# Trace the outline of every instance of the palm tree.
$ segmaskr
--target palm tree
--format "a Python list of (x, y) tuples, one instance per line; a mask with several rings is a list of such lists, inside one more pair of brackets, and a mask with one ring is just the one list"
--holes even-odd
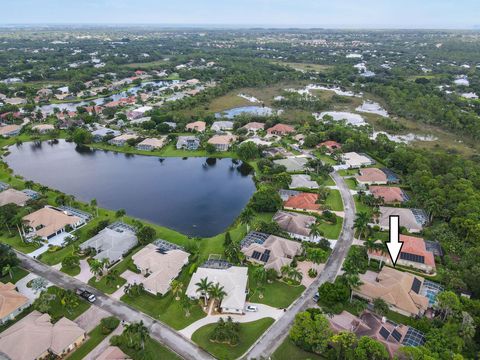
[(64, 306), (68, 313), (71, 313), (75, 307), (76, 308), (79, 304), (79, 302), (78, 298), (73, 291), (69, 290), (64, 290), (60, 295), (60, 303)]
[(110, 271), (109, 271), (105, 277), (106, 283), (108, 285), (113, 284), (117, 279), (118, 271), (114, 269)]
[(219, 306), (223, 299), (227, 294), (225, 291), (223, 285), (222, 287), (219, 283), (215, 283), (217, 284), (212, 285), (209, 290), (209, 295), (214, 301), (216, 300)]
[(288, 276), (291, 280), (300, 282), (302, 280), (303, 276), (301, 272), (297, 269), (292, 267), (290, 267), (290, 269), (288, 273)]
[(180, 296), (178, 295), (182, 292), (184, 285), (183, 283), (177, 280), (173, 280), (171, 283), (171, 289), (176, 301), (178, 301), (180, 300)]
[(2, 269), (2, 276), (6, 276), (8, 274), (11, 280), (12, 278), (13, 280), (13, 270), (10, 264), (6, 264)]
[(263, 292), (267, 278), (267, 272), (264, 267), (260, 266), (259, 266), (254, 269), (252, 276), (255, 281), (255, 284), (258, 291), (259, 289), (259, 298), (263, 298)]
[(34, 184), (34, 182), (29, 180), (27, 181), (25, 181), (25, 187), (28, 189), (32, 189)]
[(370, 219), (370, 214), (367, 212), (361, 212), (356, 214), (356, 218), (354, 222), (354, 228), (358, 231), (358, 235), (359, 241), (362, 237), (362, 235), (366, 235), (368, 231), (369, 227)]
[(282, 276), (284, 277), (288, 275), (290, 270), (290, 266), (289, 265), (285, 265), (281, 267), (280, 271)]
[(323, 232), (320, 228), (320, 224), (318, 222), (314, 222), (316, 223), (312, 223), (309, 227), (310, 231), (310, 238), (313, 239), (318, 237), (323, 236)]
[(249, 232), (249, 228), (251, 224), (255, 217), (255, 212), (251, 208), (247, 206), (242, 212), (239, 217), (240, 223), (246, 225), (247, 230), (247, 234)]
[(206, 278), (200, 279), (200, 281), (194, 285), (198, 288), (197, 289), (196, 292), (200, 292), (202, 298), (203, 297), (205, 301), (205, 306), (207, 306), (207, 303), (209, 291), (213, 283), (208, 281), (208, 280), (207, 276)]
[(96, 259), (92, 259), (88, 262), (90, 269), (90, 271), (95, 275), (96, 279), (96, 281), (99, 281), (100, 277), (100, 276), (103, 272), (104, 265), (103, 264), (103, 263)]
[(190, 311), (192, 307), (192, 303), (189, 297), (184, 294), (181, 298), (181, 305), (183, 309), (185, 312), (185, 316), (188, 317), (190, 316)]
[(358, 275), (359, 274), (348, 274), (350, 275), (345, 275), (344, 277), (347, 284), (350, 288), (351, 292), (350, 298), (350, 302), (352, 301), (353, 297), (353, 293), (354, 289), (358, 289), (359, 287), (362, 283)]
[(128, 342), (127, 345), (128, 347), (137, 349), (139, 350), (144, 348), (144, 342), (148, 339), (149, 335), (148, 329), (144, 325), (143, 321), (140, 322), (128, 324), (125, 327), (125, 334)]

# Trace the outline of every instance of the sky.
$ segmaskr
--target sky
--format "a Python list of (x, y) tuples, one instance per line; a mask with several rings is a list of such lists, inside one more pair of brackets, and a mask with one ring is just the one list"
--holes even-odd
[(480, 0), (474, 0), (167, 0), (0, 0), (1, 9), (0, 16), (0, 25), (11, 24), (137, 24), (176, 25), (233, 26), (288, 27), (365, 28), (420, 28), (463, 29), (480, 28)]

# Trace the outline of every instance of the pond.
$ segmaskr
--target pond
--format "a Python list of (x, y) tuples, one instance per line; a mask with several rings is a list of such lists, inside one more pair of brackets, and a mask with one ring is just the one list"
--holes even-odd
[(5, 160), (15, 173), (25, 178), (75, 196), (79, 200), (86, 202), (96, 198), (99, 206), (113, 210), (125, 209), (128, 215), (170, 228), (191, 236), (209, 237), (225, 231), (246, 205), (255, 189), (250, 166), (231, 159), (193, 158), (160, 158), (151, 156), (131, 155), (120, 153), (86, 148), (80, 149), (74, 144), (61, 140), (56, 144), (45, 142), (40, 144), (28, 143), (10, 148), (10, 153)]
[(257, 106), (246, 106), (234, 108), (217, 113), (215, 115), (216, 118), (227, 118), (231, 119), (242, 114), (245, 114), (259, 116), (270, 116), (274, 114), (274, 112), (271, 108), (267, 107)]

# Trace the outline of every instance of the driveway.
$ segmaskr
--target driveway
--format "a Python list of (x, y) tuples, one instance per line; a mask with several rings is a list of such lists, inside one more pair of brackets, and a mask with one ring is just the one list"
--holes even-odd
[(254, 305), (258, 307), (258, 312), (247, 312), (243, 315), (234, 315), (236, 314), (226, 315), (209, 315), (197, 321), (185, 328), (179, 331), (179, 333), (188, 338), (191, 338), (194, 332), (200, 328), (204, 326), (209, 324), (219, 322), (217, 321), (221, 318), (227, 319), (229, 315), (230, 316), (234, 321), (242, 323), (256, 321), (265, 318), (272, 318), (277, 321), (284, 313), (284, 311), (267, 305), (261, 304), (251, 303), (247, 303), (247, 305)]
[(87, 261), (88, 260), (82, 259), (84, 260), (80, 260), (80, 272), (78, 275), (74, 276), (77, 279), (85, 283), (88, 283), (88, 280), (94, 276), (96, 276), (90, 271), (90, 267)]
[(332, 282), (334, 281), (351, 246), (354, 238), (353, 224), (355, 217), (355, 204), (350, 190), (342, 177), (335, 172), (330, 174), (340, 192), (343, 202), (345, 215), (340, 236), (321, 274), (289, 308), (286, 313), (265, 332), (245, 354), (245, 359), (269, 358), (272, 353), (276, 350), (285, 339), (297, 313), (305, 310), (315, 305), (312, 299), (316, 292), (319, 286), (326, 282)]
[[(302, 273), (303, 277), (301, 283), (303, 285), (308, 288), (313, 282), (321, 273), (324, 270), (325, 264), (316, 264), (310, 261), (301, 261), (303, 262), (298, 262), (297, 267), (298, 270)], [(312, 268), (316, 270), (318, 274), (316, 278), (311, 278), (308, 274), (308, 270)]]
[(83, 313), (77, 318), (73, 321), (88, 333), (92, 330), (98, 325), (100, 324), (101, 319), (111, 316), (110, 313), (100, 308), (95, 306), (91, 306), (88, 310)]
[(40, 255), (47, 251), (48, 251), (49, 246), (62, 246), (63, 242), (66, 237), (72, 236), (70, 233), (64, 232), (55, 236), (48, 240), (48, 242), (39, 248), (32, 252), (28, 254), (30, 256), (34, 258), (36, 258)]
[(126, 283), (119, 288), (113, 293), (110, 296), (115, 299), (118, 300), (125, 294), (124, 289), (127, 284), (132, 284), (130, 285), (143, 283), (145, 279), (143, 275), (142, 274), (138, 274), (130, 270), (127, 270), (120, 275), (120, 276), (126, 280)]
[[(15, 285), (17, 288), (18, 292), (19, 292), (25, 296), (32, 302), (37, 299), (40, 295), (41, 291), (39, 291), (35, 293), (31, 288), (27, 287), (27, 285), (30, 281), (39, 277), (38, 275), (31, 273), (25, 277), (19, 280)], [(48, 287), (52, 286), (52, 283), (49, 282), (47, 286)]]
[(85, 360), (94, 360), (98, 358), (110, 345), (110, 339), (112, 336), (119, 335), (123, 332), (123, 327), (121, 324), (99, 344), (88, 354), (82, 359)]

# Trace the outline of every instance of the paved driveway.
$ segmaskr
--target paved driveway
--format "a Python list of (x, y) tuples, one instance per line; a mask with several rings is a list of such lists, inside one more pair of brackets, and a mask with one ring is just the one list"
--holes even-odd
[[(301, 283), (303, 285), (308, 288), (314, 281), (320, 275), (323, 270), (325, 266), (325, 264), (314, 264), (313, 262), (309, 261), (301, 261), (303, 262), (298, 262), (297, 268), (302, 274), (303, 275)], [(312, 268), (316, 270), (318, 274), (316, 278), (311, 278), (308, 274), (308, 270)]]
[[(19, 292), (28, 298), (32, 302), (40, 296), (41, 291), (39, 291), (35, 293), (31, 288), (27, 287), (27, 284), (32, 280), (39, 277), (38, 275), (31, 273), (25, 277), (19, 280), (15, 285), (17, 288), (18, 292)], [(47, 286), (48, 287), (53, 285), (49, 282)]]
[(30, 256), (34, 258), (36, 258), (40, 255), (47, 251), (48, 251), (49, 246), (62, 246), (63, 242), (66, 237), (73, 236), (69, 233), (65, 232), (59, 234), (48, 240), (48, 243), (44, 244), (44, 245), (32, 252), (28, 254)]
[(265, 318), (272, 318), (277, 321), (284, 313), (284, 311), (264, 304), (247, 303), (247, 305), (255, 305), (259, 308), (257, 312), (247, 312), (243, 315), (233, 315), (235, 314), (227, 315), (209, 315), (197, 321), (185, 328), (178, 332), (188, 338), (192, 338), (191, 337), (195, 331), (204, 326), (212, 323), (216, 323), (221, 318), (225, 319), (229, 316), (235, 321), (241, 323), (250, 322)]
[(92, 330), (98, 325), (100, 324), (101, 319), (111, 316), (110, 313), (100, 308), (95, 306), (91, 306), (88, 310), (83, 313), (77, 318), (73, 321), (88, 333)]
[(96, 276), (90, 271), (90, 267), (87, 261), (88, 260), (82, 259), (84, 260), (80, 260), (80, 272), (78, 275), (74, 276), (77, 279), (85, 283), (88, 283), (88, 280), (94, 276)]

